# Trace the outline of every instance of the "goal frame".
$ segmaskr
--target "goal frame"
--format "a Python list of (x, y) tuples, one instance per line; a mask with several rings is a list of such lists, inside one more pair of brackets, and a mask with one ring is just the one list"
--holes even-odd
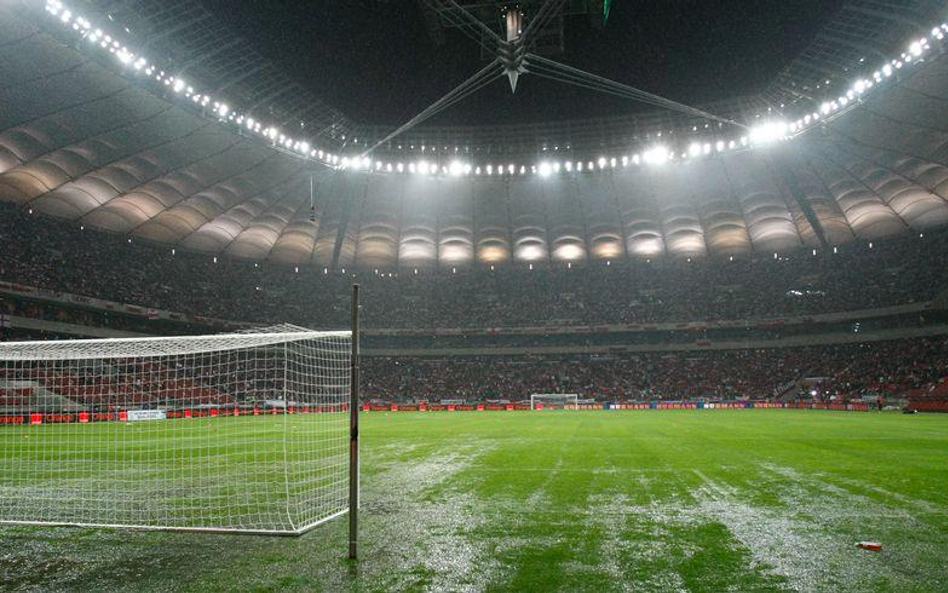
[[(235, 340), (249, 336), (274, 337), (276, 344), (287, 344), (300, 339), (350, 337), (348, 397), (344, 399), (348, 410), (348, 494), (346, 507), (311, 522), (292, 529), (270, 529), (230, 527), (138, 524), (133, 522), (32, 520), (22, 519), (0, 519), (0, 525), (51, 527), (68, 527), (158, 532), (177, 532), (292, 537), (299, 537), (330, 521), (349, 514), (348, 555), (350, 559), (357, 559), (359, 497), (360, 493), (359, 470), (359, 374), (360, 358), (359, 335), (359, 285), (353, 285), (351, 329), (339, 331), (317, 331), (294, 327), (292, 331), (268, 333), (229, 333), (200, 336), (169, 336), (130, 338), (13, 342), (0, 342), (0, 349), (6, 351), (6, 359), (0, 351), (0, 361), (75, 360), (110, 359), (108, 355), (83, 354), (57, 358), (53, 355), (15, 356), (18, 347), (28, 350), (63, 347), (71, 350), (86, 345), (121, 344), (137, 343), (156, 347), (160, 353), (161, 345), (189, 338), (217, 340)], [(293, 413), (284, 409), (283, 416)], [(250, 347), (262, 347), (268, 344), (258, 344)], [(147, 359), (149, 355), (143, 354), (140, 358)]]
[(574, 393), (532, 393), (530, 399), (531, 411), (537, 411), (537, 399), (540, 398), (561, 399), (572, 402), (572, 408), (569, 407), (571, 403), (565, 403), (563, 410), (574, 409), (572, 410), (578, 409), (578, 405), (579, 395)]

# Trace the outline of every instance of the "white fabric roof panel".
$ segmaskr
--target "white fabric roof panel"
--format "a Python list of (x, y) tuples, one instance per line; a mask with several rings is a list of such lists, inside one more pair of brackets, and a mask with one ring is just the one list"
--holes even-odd
[(508, 184), (500, 179), (479, 179), (472, 182), (473, 191), (472, 195), (475, 226), (476, 253), (478, 261), (487, 264), (498, 264), (509, 260), (512, 256), (510, 212), (508, 206)]
[(453, 268), (467, 266), (474, 262), (474, 216), (473, 212), (474, 188), (472, 183), (465, 179), (456, 178), (442, 181), (441, 197), (439, 201), (438, 244), (439, 265), (444, 268)]

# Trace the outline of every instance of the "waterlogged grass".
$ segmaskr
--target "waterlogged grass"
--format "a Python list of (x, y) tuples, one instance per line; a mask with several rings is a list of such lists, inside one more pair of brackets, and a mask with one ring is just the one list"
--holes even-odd
[[(946, 591), (948, 582), (948, 417), (771, 410), (363, 414), (363, 491), (361, 559), (354, 564), (345, 560), (346, 520), (333, 521), (298, 539), (55, 528), (0, 527), (0, 589), (8, 590), (305, 591), (477, 590), (481, 591)], [(883, 553), (863, 552), (854, 545), (863, 539), (882, 542)], [(243, 419), (250, 435), (269, 435), (268, 430), (249, 423), (271, 419)], [(29, 427), (0, 430), (0, 442)]]
[[(59, 424), (0, 427), (0, 520), (29, 520), (50, 523), (115, 524), (155, 527), (216, 528), (291, 532), (343, 508), (347, 478), (348, 420), (346, 413), (232, 418), (212, 418), (124, 423)], [(334, 492), (334, 497), (313, 497), (316, 492)], [(320, 503), (308, 504), (312, 498), (320, 498)]]

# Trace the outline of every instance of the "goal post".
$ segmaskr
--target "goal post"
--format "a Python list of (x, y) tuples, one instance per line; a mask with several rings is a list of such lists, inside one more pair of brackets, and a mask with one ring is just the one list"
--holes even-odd
[(322, 332), (284, 325), (243, 332), (202, 336), (0, 343), (0, 523), (118, 527), (289, 535), (297, 535), (350, 510), (354, 484), (357, 501), (357, 460), (349, 457), (357, 448), (357, 434), (351, 425), (357, 381), (358, 350), (351, 331)]
[(578, 394), (531, 394), (531, 410), (546, 410), (553, 409), (574, 410), (578, 409)]

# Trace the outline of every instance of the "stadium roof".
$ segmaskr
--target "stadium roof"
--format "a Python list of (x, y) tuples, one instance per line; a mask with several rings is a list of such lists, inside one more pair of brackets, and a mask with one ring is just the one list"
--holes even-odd
[[(820, 247), (938, 226), (948, 222), (948, 130), (943, 125), (948, 107), (948, 62), (936, 3), (922, 0), (897, 3), (850, 2), (828, 23), (812, 45), (762, 93), (704, 107), (748, 124), (757, 132), (741, 138), (704, 119), (663, 113), (543, 124), (415, 129), (362, 162), (360, 148), (389, 131), (357, 124), (288, 77), (216, 21), (197, 2), (82, 2), (83, 23), (62, 4), (16, 3), (0, 5), (0, 199), (80, 224), (209, 253), (324, 267), (461, 266), (472, 263), (608, 260), (669, 254), (680, 257), (721, 256), (780, 252), (804, 245)], [(94, 18), (136, 38), (127, 47), (85, 25)], [(201, 81), (203, 91), (186, 89), (183, 81)], [(249, 120), (251, 114), (268, 123), (256, 131)], [(139, 72), (134, 68), (147, 54), (152, 61)], [(905, 46), (925, 34), (924, 44)]]

